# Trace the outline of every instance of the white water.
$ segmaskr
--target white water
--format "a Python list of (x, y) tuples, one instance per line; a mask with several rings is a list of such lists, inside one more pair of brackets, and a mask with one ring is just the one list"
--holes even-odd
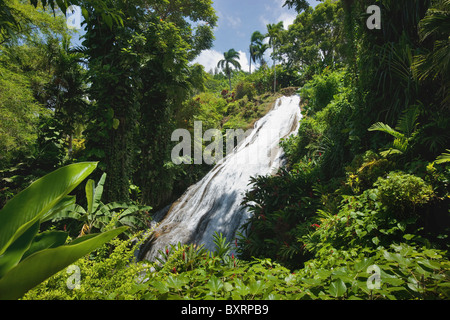
[(171, 208), (154, 233), (154, 239), (142, 258), (151, 261), (158, 254), (158, 250), (162, 250), (170, 244), (182, 243), (186, 244), (195, 243), (199, 245), (203, 243), (208, 250), (214, 250), (213, 237), (215, 232), (222, 233), (230, 242), (236, 238), (236, 233), (251, 215), (240, 205), (246, 192), (249, 188), (250, 177), (276, 173), (282, 162), (283, 153), (279, 145), (280, 139), (297, 132), (301, 116), (299, 104), (300, 99), (297, 95), (289, 97), (283, 97), (277, 100), (273, 109), (256, 123), (252, 132), (234, 152), (223, 159), (200, 181), (188, 189), (185, 193)]

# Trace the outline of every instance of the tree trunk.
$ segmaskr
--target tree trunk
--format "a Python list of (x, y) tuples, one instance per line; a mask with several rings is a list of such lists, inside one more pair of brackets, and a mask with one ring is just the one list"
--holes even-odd
[(68, 135), (68, 158), (71, 159), (72, 159), (73, 153), (73, 134), (69, 134), (71, 135)]
[(105, 188), (104, 197), (106, 202), (121, 201), (125, 202), (129, 200), (129, 182), (131, 178), (132, 168), (132, 150), (131, 146), (133, 142), (132, 135), (132, 129), (127, 125), (128, 119), (122, 116), (118, 129), (109, 129), (109, 138), (108, 145), (105, 151), (106, 156), (105, 158), (107, 177), (105, 183)]
[(276, 93), (276, 61), (274, 58), (274, 93)]

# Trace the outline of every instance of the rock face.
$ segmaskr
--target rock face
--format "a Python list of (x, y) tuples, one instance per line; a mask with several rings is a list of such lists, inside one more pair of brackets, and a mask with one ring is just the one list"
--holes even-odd
[(291, 96), (279, 98), (275, 104), (273, 109), (256, 123), (252, 132), (233, 152), (223, 159), (200, 181), (191, 187), (169, 208), (159, 214), (160, 223), (151, 235), (146, 244), (141, 248), (140, 259), (153, 261), (159, 251), (171, 244), (187, 244), (194, 243), (198, 245), (203, 244), (207, 250), (214, 250), (213, 236), (215, 232), (219, 232), (230, 241), (234, 240), (239, 229), (248, 219), (250, 215), (241, 205), (245, 192), (249, 187), (250, 177), (275, 173), (282, 163), (283, 153), (279, 145), (281, 139), (297, 132), (301, 116), (299, 104), (301, 98), (295, 94)]

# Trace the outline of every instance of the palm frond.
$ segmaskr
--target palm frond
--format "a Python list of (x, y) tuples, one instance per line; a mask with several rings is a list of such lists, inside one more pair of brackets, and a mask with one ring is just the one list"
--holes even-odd
[[(450, 161), (450, 153), (443, 153), (439, 156), (438, 156), (435, 162), (437, 164), (449, 163)], [(450, 151), (448, 148), (446, 151), (450, 152)]]
[(389, 156), (390, 155), (402, 155), (403, 153), (402, 151), (397, 149), (391, 148), (387, 150), (385, 150), (380, 152), (380, 155), (385, 158)]
[(378, 122), (374, 124), (367, 130), (372, 131), (380, 131), (388, 134), (398, 139), (404, 139), (405, 137), (405, 135), (397, 131), (388, 125), (381, 122)]
[(400, 118), (397, 126), (396, 129), (400, 131), (407, 137), (411, 137), (417, 126), (417, 120), (418, 118), (420, 113), (420, 109), (418, 105), (416, 105), (411, 108), (407, 109)]

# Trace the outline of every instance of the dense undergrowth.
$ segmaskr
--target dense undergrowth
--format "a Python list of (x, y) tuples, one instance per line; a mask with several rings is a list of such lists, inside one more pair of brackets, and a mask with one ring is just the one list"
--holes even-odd
[(163, 263), (136, 262), (134, 254), (137, 246), (130, 241), (114, 240), (107, 245), (76, 263), (77, 269), (64, 270), (27, 293), (23, 299), (107, 300), (216, 299), (254, 300), (342, 299), (448, 299), (448, 272), (449, 263), (444, 252), (433, 249), (417, 249), (406, 244), (393, 245), (385, 249), (372, 249), (354, 246), (351, 250), (338, 250), (320, 258), (309, 260), (302, 269), (291, 270), (270, 259), (253, 259), (249, 261), (239, 259), (230, 251), (235, 246), (216, 234), (215, 241), (217, 246), (214, 252), (208, 252), (201, 247), (182, 245), (168, 247), (161, 255), (159, 260)]

